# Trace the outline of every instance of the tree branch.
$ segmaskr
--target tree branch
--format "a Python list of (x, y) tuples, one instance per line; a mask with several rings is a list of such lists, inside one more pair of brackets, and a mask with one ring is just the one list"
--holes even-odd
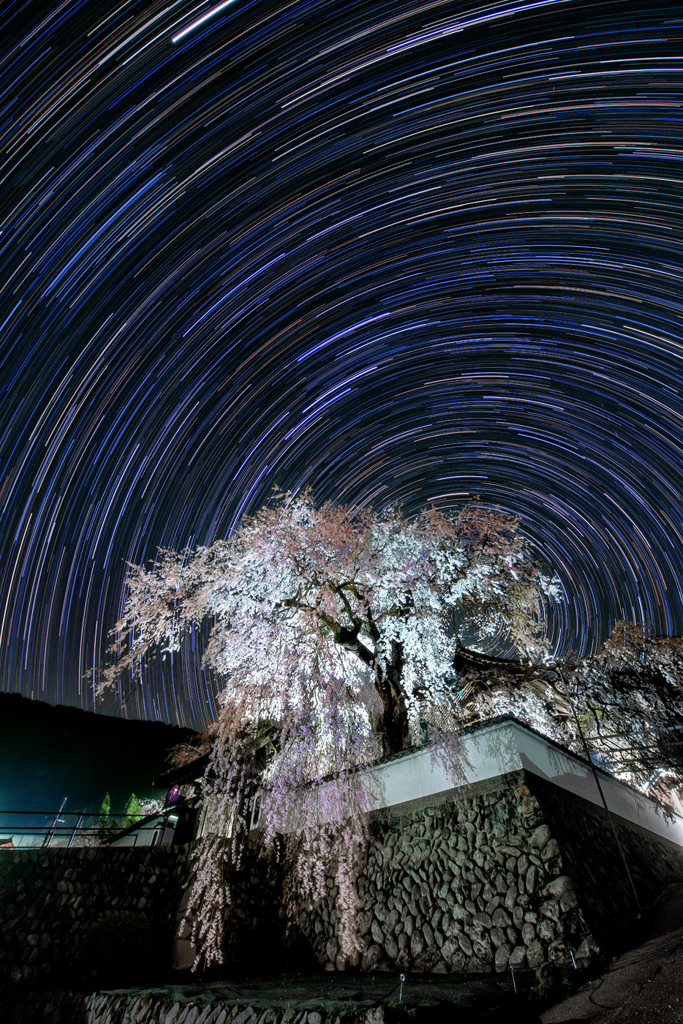
[(350, 604), (344, 592), (343, 586), (341, 584), (336, 587), (336, 592), (341, 599), (354, 626), (359, 630), (361, 626), (361, 621), (354, 614)]

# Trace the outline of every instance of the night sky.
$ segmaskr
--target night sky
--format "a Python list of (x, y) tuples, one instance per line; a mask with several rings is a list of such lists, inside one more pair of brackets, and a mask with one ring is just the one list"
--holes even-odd
[[(567, 599), (546, 625), (557, 651), (589, 652), (619, 618), (646, 620), (660, 632), (682, 633), (683, 421), (681, 41), (683, 22), (675, 3), (568, 0), (445, 2), (155, 2), (56, 1), (52, 4), (4, 3), (0, 73), (0, 388), (0, 688), (92, 710), (91, 668), (104, 662), (108, 632), (122, 612), (126, 563), (153, 559), (157, 548), (211, 543), (282, 489), (312, 487), (316, 498), (355, 504), (460, 507), (473, 496), (521, 515), (533, 550), (560, 575)], [(197, 726), (215, 713), (216, 680), (198, 668), (201, 632), (183, 655), (153, 665), (125, 713)], [(111, 697), (99, 710), (117, 713)]]

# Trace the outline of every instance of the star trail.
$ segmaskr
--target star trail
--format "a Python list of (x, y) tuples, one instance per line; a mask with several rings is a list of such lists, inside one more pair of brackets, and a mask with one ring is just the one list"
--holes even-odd
[[(589, 653), (620, 618), (650, 621), (658, 632), (683, 633), (683, 418), (681, 49), (683, 20), (673, 3), (560, 0), (462, 2), (190, 2), (55, 2), (5, 4), (0, 65), (0, 687), (40, 699), (93, 709), (91, 670), (100, 664), (125, 598), (126, 563), (152, 559), (158, 548), (209, 544), (281, 490), (312, 486), (316, 498), (359, 505), (458, 508), (473, 497), (521, 515), (530, 545), (560, 576), (567, 600), (546, 621), (555, 650)], [(127, 714), (199, 727), (215, 713), (216, 681), (198, 666), (204, 635), (199, 629), (182, 656), (156, 661), (127, 705)]]

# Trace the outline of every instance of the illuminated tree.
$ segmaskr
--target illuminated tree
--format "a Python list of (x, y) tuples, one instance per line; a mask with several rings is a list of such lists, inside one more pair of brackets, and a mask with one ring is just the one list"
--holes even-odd
[[(123, 671), (138, 679), (149, 652), (179, 650), (191, 626), (207, 619), (212, 623), (205, 660), (224, 680), (216, 745), (204, 792), (217, 822), (231, 820), (230, 836), (219, 823), (202, 857), (195, 892), (199, 939), (207, 959), (220, 958), (220, 935), (227, 897), (221, 865), (227, 856), (239, 860), (235, 836), (244, 828), (255, 786), (253, 766), (258, 763), (258, 784), (274, 795), (266, 839), (272, 839), (285, 820), (294, 821), (303, 854), (298, 861), (298, 885), (314, 893), (323, 883), (318, 861), (337, 849), (338, 880), (348, 926), (341, 947), (353, 949), (353, 852), (363, 840), (362, 799), (354, 769), (383, 755), (397, 753), (432, 729), (441, 735), (456, 728), (457, 692), (452, 664), (460, 633), (476, 637), (480, 643), (512, 642), (524, 657), (539, 649), (538, 630), (540, 602), (558, 597), (558, 584), (525, 552), (517, 518), (471, 504), (455, 517), (430, 509), (410, 520), (397, 510), (382, 512), (316, 504), (309, 493), (281, 496), (280, 502), (249, 517), (229, 539), (191, 552), (161, 551), (153, 567), (131, 566), (124, 618), (117, 626), (116, 664), (104, 672), (100, 690), (112, 686)], [(318, 801), (323, 790), (336, 804), (321, 815)], [(315, 786), (330, 776), (345, 780), (338, 788)], [(261, 753), (254, 761), (255, 736)]]
[(101, 829), (107, 829), (109, 826), (111, 807), (111, 799), (109, 793), (107, 792), (102, 802), (99, 815), (99, 824)]
[(325, 505), (318, 509), (308, 493), (285, 500), (248, 518), (231, 538), (191, 552), (161, 551), (153, 568), (131, 567), (126, 615), (116, 628), (129, 647), (103, 675), (102, 691), (126, 669), (137, 676), (150, 649), (178, 650), (189, 625), (210, 617), (214, 622), (205, 661), (225, 679), (222, 704), (252, 724), (265, 719), (285, 724), (292, 713), (297, 720), (307, 713), (316, 717), (344, 709), (370, 722), (383, 754), (403, 750), (420, 718), (432, 719), (449, 706), (449, 685), (458, 632), (474, 628), (479, 638), (505, 637), (526, 654), (536, 647), (539, 600), (558, 596), (557, 583), (524, 553), (518, 518), (469, 505), (455, 518), (430, 509), (411, 521), (395, 510), (384, 513)]
[(111, 801), (110, 794), (107, 792), (102, 802), (99, 814), (99, 831), (98, 833), (100, 840), (105, 840), (107, 835), (111, 833), (112, 829), (116, 828), (116, 822), (111, 815)]
[(658, 636), (645, 624), (619, 621), (615, 624), (611, 636), (597, 654), (565, 669), (563, 673), (589, 747), (602, 756), (605, 766), (641, 785), (648, 782), (665, 769), (678, 777), (678, 786), (683, 775), (683, 637)]
[(122, 823), (121, 828), (124, 829), (134, 824), (142, 818), (142, 811), (140, 803), (136, 795), (132, 793), (127, 802)]
[(459, 680), (460, 702), (459, 716), (462, 723), (509, 711), (583, 755), (587, 749), (601, 765), (641, 786), (666, 771), (670, 789), (683, 779), (683, 637), (656, 636), (651, 629), (643, 624), (620, 621), (616, 623), (610, 637), (596, 654), (580, 659), (555, 663), (545, 660), (535, 665), (502, 660), (462, 649), (457, 652), (455, 662)]

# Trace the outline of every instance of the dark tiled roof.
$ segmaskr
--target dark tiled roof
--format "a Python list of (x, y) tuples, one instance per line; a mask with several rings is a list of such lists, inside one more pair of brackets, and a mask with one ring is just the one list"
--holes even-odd
[(164, 789), (170, 789), (171, 787), (193, 781), (202, 777), (210, 759), (210, 752), (196, 758), (190, 762), (177, 768), (171, 769), (159, 776), (154, 781), (154, 786)]

